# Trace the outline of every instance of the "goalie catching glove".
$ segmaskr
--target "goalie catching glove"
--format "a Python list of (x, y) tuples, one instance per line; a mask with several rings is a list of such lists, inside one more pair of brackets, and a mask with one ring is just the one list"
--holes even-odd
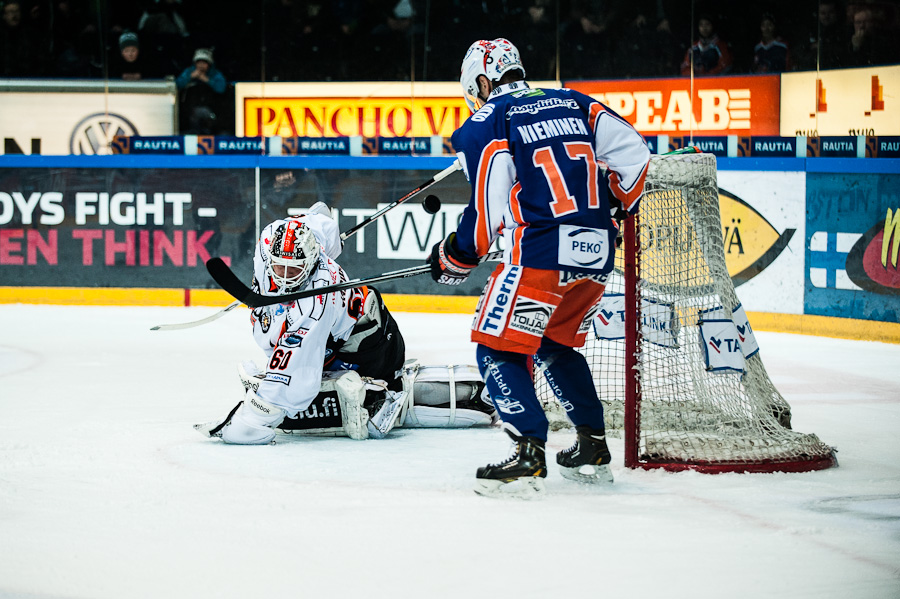
[(431, 275), (433, 280), (441, 284), (454, 286), (462, 283), (466, 280), (473, 269), (478, 265), (478, 261), (463, 257), (455, 247), (455, 233), (451, 233), (446, 239), (433, 246), (431, 255), (428, 259), (431, 269)]

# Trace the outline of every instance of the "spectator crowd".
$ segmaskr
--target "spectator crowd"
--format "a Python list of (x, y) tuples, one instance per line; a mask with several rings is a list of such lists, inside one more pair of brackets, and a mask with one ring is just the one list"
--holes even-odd
[(0, 78), (104, 78), (134, 81), (175, 77), (182, 101), (206, 106), (205, 110), (182, 109), (183, 127), (213, 128), (220, 99), (235, 81), (372, 81), (410, 80), (443, 81), (458, 79), (460, 59), (473, 39), (507, 37), (519, 47), (530, 79), (610, 79), (762, 73), (856, 67), (900, 63), (900, 44), (890, 42), (900, 36), (900, 0), (809, 0), (738, 2), (703, 0), (255, 0), (0, 0)]

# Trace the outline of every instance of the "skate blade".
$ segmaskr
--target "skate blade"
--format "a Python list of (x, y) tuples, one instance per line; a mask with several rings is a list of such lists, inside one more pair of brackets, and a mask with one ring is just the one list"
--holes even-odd
[(541, 498), (545, 493), (545, 482), (543, 478), (528, 476), (513, 481), (508, 483), (498, 480), (490, 479), (476, 479), (476, 484), (474, 489), (475, 493), (483, 496), (490, 497), (525, 499), (534, 499)]
[(212, 435), (210, 431), (211, 431), (217, 427), (221, 423), (218, 421), (210, 421), (210, 422), (195, 424), (194, 423), (193, 428), (205, 437), (210, 438), (216, 437), (221, 438), (221, 431)]
[(560, 473), (564, 478), (578, 482), (588, 484), (609, 484), (613, 483), (613, 475), (608, 464), (599, 466), (585, 465), (578, 468), (569, 468), (560, 466)]

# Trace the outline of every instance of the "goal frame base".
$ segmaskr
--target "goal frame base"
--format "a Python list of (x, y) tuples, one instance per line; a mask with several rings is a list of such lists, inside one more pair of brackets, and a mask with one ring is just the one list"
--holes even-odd
[(706, 474), (739, 473), (773, 473), (780, 472), (791, 473), (808, 472), (826, 469), (839, 466), (835, 454), (830, 456), (815, 459), (784, 462), (758, 463), (736, 463), (666, 462), (638, 461), (624, 466), (633, 469), (653, 470), (660, 469), (670, 472), (694, 471)]

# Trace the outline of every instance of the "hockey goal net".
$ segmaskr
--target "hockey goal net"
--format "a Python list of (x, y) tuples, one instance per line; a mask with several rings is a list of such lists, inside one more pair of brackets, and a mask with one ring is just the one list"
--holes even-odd
[[(770, 380), (726, 266), (719, 208), (715, 155), (688, 153), (652, 157), (639, 216), (626, 221), (624, 243), (583, 352), (590, 364), (599, 396), (604, 403), (607, 432), (625, 437), (625, 466), (634, 468), (692, 469), (707, 472), (809, 471), (835, 466), (834, 450), (814, 436), (790, 429), (790, 407)], [(559, 407), (542, 376), (538, 376), (540, 400), (559, 414)]]

